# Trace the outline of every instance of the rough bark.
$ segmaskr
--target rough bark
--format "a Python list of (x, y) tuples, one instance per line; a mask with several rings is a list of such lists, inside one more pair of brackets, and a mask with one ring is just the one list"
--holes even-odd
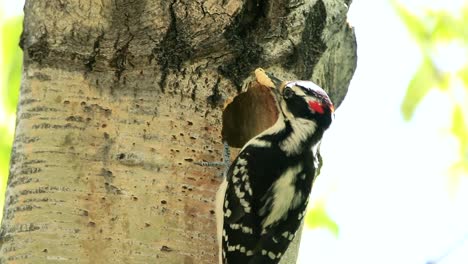
[(77, 263), (215, 263), (217, 259), (214, 208), (213, 202), (218, 184), (220, 169), (198, 167), (191, 162), (198, 160), (218, 160), (221, 156), (221, 107), (225, 98), (239, 92), (244, 81), (256, 67), (262, 67), (286, 79), (312, 79), (328, 91), (337, 106), (343, 100), (356, 63), (356, 47), (353, 30), (346, 23), (348, 0), (274, 1), (207, 0), (198, 1), (50, 0), (26, 1), (24, 29), (21, 44), (25, 54), (23, 76), (10, 175), (0, 236), (0, 263), (48, 263), (54, 261)]

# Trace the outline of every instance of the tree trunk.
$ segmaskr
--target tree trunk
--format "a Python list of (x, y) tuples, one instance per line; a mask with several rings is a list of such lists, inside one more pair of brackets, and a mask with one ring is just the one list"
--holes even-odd
[(104, 0), (98, 1), (37, 0), (26, 1), (24, 28), (21, 43), (25, 55), (23, 75), (11, 169), (0, 237), (0, 263), (47, 263), (55, 261), (74, 263), (215, 263), (217, 259), (216, 230), (213, 204), (221, 170), (197, 166), (191, 162), (204, 160), (215, 161), (222, 157), (221, 114), (224, 99), (238, 93), (243, 83), (256, 67), (262, 67), (285, 79), (311, 79), (326, 89), (337, 106), (343, 99), (356, 64), (356, 47), (353, 30), (346, 23), (347, 6), (351, 0), (271, 1), (210, 0), (202, 1), (146, 1)]

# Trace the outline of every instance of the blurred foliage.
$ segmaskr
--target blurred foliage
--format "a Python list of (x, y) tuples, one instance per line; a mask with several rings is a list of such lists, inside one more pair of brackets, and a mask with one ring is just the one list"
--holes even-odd
[(21, 69), (23, 57), (22, 56), (22, 51), (19, 46), (19, 41), (22, 30), (23, 16), (18, 16), (7, 20), (1, 25), (2, 43), (1, 51), (2, 53), (2, 65), (3, 63), (2, 76), (2, 105), (8, 113), (15, 113), (18, 99), (20, 82), (21, 80)]
[(306, 216), (305, 221), (306, 227), (311, 228), (324, 228), (328, 230), (337, 238), (339, 234), (339, 227), (335, 221), (331, 218), (326, 211), (326, 207), (323, 200), (320, 200), (315, 203), (313, 207), (308, 210)]
[(392, 1), (394, 7), (418, 45), (423, 57), (422, 63), (409, 84), (401, 109), (405, 120), (410, 120), (419, 104), (431, 90), (438, 89), (450, 97), (453, 110), (452, 116), (446, 116), (452, 123), (451, 132), (459, 144), (459, 160), (451, 167), (452, 180), (457, 181), (459, 175), (468, 175), (468, 56), (468, 2), (456, 13), (445, 10), (435, 10), (429, 9), (411, 11), (399, 1)]
[(21, 78), (22, 52), (18, 45), (20, 36), (22, 29), (23, 16), (18, 16), (7, 19), (0, 19), (1, 40), (0, 91), (0, 209), (0, 221), (3, 212), (4, 196), (9, 169), (9, 164), (12, 144), (13, 140), (14, 122)]

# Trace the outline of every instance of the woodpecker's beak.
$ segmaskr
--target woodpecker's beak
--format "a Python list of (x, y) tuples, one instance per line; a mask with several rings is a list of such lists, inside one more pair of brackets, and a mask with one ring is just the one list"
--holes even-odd
[(281, 97), (282, 99), (281, 93), (281, 89), (282, 91), (281, 87), (275, 87), (277, 88), (272, 88), (272, 93), (273, 93), (275, 98), (278, 103), (281, 102)]
[(267, 72), (265, 72), (268, 77), (274, 85), (277, 90), (282, 84), (282, 81), (271, 74)]
[(282, 92), (284, 88), (286, 83), (280, 80), (274, 76), (268, 73), (266, 73), (272, 83), (273, 83), (274, 87), (270, 87), (273, 91), (275, 98), (278, 102), (278, 103), (281, 101), (282, 97)]

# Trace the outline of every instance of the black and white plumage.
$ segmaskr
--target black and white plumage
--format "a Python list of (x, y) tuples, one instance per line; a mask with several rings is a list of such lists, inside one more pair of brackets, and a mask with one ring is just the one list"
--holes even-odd
[(320, 87), (309, 81), (295, 81), (284, 83), (273, 89), (280, 111), (277, 122), (271, 127), (247, 142), (230, 167), (217, 195), (218, 238), (220, 242), (220, 264), (252, 264), (256, 263), (271, 264), (279, 262), (293, 239), (304, 215), (313, 181), (318, 169), (319, 157), (318, 150), (320, 141), (324, 132), (331, 123), (334, 109), (329, 97)]

